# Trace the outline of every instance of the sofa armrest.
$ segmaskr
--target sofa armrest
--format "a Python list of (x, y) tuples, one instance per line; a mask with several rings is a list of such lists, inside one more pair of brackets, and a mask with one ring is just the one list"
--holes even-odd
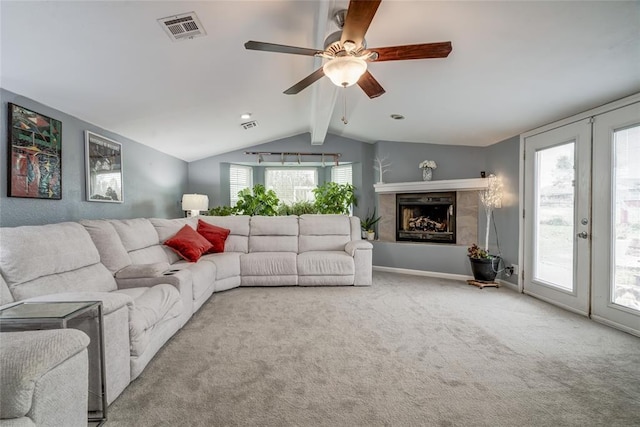
[(159, 276), (134, 278), (120, 278), (116, 277), (116, 281), (118, 289), (124, 289), (144, 287), (152, 287), (159, 284), (171, 284), (179, 290), (185, 286), (191, 286), (192, 278), (191, 273), (188, 269), (176, 270), (169, 270), (165, 269), (164, 274), (160, 274)]
[[(88, 389), (88, 362), (86, 349), (90, 341), (86, 333), (73, 329), (60, 329), (37, 331), (11, 332), (1, 333), (2, 351), (0, 355), (0, 401), (3, 419), (23, 418), (29, 414), (36, 417), (33, 423), (49, 422), (60, 425), (80, 425), (79, 421), (86, 423)], [(52, 375), (55, 370), (59, 374)]]
[(23, 301), (28, 302), (45, 302), (94, 301), (101, 301), (103, 315), (106, 316), (124, 307), (132, 308), (134, 304), (133, 299), (127, 295), (118, 294), (113, 292), (101, 292), (89, 291), (87, 292), (72, 292), (51, 294), (30, 298)]
[(355, 256), (356, 250), (372, 250), (373, 246), (370, 242), (362, 240), (352, 240), (347, 243), (344, 250), (351, 256)]
[(160, 263), (142, 264), (133, 264), (123, 268), (115, 273), (115, 279), (129, 279), (144, 278), (159, 277), (169, 270), (170, 266), (168, 262), (158, 262)]

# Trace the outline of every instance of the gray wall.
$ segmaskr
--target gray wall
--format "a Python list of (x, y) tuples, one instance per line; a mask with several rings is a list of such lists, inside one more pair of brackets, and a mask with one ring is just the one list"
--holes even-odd
[[(148, 147), (11, 92), (0, 89), (1, 108), (0, 149), (0, 226), (36, 225), (66, 221), (101, 218), (170, 217), (179, 217), (183, 215), (179, 203), (182, 195), (187, 189), (188, 170), (187, 163)], [(16, 104), (61, 121), (62, 125), (62, 200), (50, 200), (7, 197), (8, 160), (6, 156), (9, 151), (7, 130), (8, 102)], [(84, 145), (84, 130), (90, 130), (123, 144), (123, 172), (124, 204), (111, 203), (87, 202), (86, 197)]]
[[(353, 163), (353, 183), (356, 188), (356, 195), (358, 199), (358, 206), (354, 211), (354, 215), (359, 216), (366, 215), (367, 208), (372, 208), (374, 204), (373, 175), (372, 171), (374, 146), (370, 144), (330, 134), (327, 137), (324, 144), (320, 146), (311, 146), (309, 134), (302, 134), (262, 144), (189, 163), (189, 192), (209, 195), (210, 206), (228, 205), (229, 201), (228, 174), (229, 163), (237, 163), (252, 162), (256, 160), (255, 156), (244, 155), (244, 151), (284, 152), (341, 153), (340, 161)], [(263, 168), (255, 166), (254, 171), (254, 184), (262, 183), (263, 177)], [(308, 158), (313, 161), (319, 161), (320, 157)], [(326, 158), (327, 165), (331, 164), (331, 159)], [(321, 172), (318, 177), (323, 180)], [(265, 159), (271, 161), (275, 159)]]
[[(501, 177), (507, 195), (502, 208), (495, 211), (496, 225), (503, 256), (507, 265), (517, 263), (518, 245), (518, 168), (519, 138), (514, 137), (488, 147), (453, 146), (430, 144), (414, 144), (385, 141), (381, 141), (376, 144), (375, 155), (391, 163), (389, 172), (385, 173), (383, 179), (385, 183), (418, 181), (422, 180), (422, 172), (417, 165), (423, 160), (435, 160), (438, 166), (434, 171), (433, 180), (473, 178), (480, 177), (480, 172), (493, 173)], [(373, 265), (380, 266), (465, 275), (471, 275), (470, 265), (466, 255), (468, 248), (464, 245), (428, 244), (384, 242), (374, 242)], [(482, 245), (486, 223), (484, 210), (479, 211), (479, 232), (478, 240)], [(497, 254), (495, 234), (492, 226), (490, 237), (490, 251)], [(505, 279), (516, 283), (515, 276)]]
[(376, 143), (375, 156), (386, 159), (390, 164), (390, 171), (384, 174), (383, 178), (385, 183), (422, 181), (422, 171), (418, 164), (424, 160), (434, 160), (438, 166), (433, 172), (433, 180), (459, 179), (480, 177), (480, 172), (486, 169), (485, 158), (486, 149), (482, 147), (440, 145), (436, 144), (425, 144), (382, 141)]
[[(486, 160), (487, 170), (493, 173), (501, 179), (503, 186), (503, 199), (502, 208), (494, 210), (493, 215), (497, 232), (497, 241), (493, 224), (491, 228), (489, 244), (491, 253), (498, 253), (498, 243), (506, 266), (513, 264), (518, 264), (519, 226), (519, 152), (520, 142), (519, 135), (486, 148)], [(514, 275), (508, 278), (502, 278), (516, 284), (518, 276)], [(481, 229), (484, 230), (486, 215), (481, 214)]]

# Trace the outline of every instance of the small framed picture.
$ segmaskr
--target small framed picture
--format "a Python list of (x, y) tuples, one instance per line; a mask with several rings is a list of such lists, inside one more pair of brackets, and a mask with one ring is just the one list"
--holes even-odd
[(87, 201), (97, 202), (120, 203), (124, 203), (123, 182), (122, 144), (89, 131), (85, 131), (86, 184), (87, 192)]
[(20, 106), (9, 103), (9, 127), (8, 131), (9, 139), (9, 162), (8, 197), (14, 197), (48, 199), (62, 199), (62, 126), (61, 121), (53, 119)]

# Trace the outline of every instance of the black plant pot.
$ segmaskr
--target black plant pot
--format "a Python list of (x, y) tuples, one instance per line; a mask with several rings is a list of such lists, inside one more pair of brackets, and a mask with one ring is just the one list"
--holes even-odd
[(469, 258), (473, 274), (475, 280), (490, 282), (494, 281), (496, 276), (499, 262), (500, 261), (498, 257), (491, 258)]

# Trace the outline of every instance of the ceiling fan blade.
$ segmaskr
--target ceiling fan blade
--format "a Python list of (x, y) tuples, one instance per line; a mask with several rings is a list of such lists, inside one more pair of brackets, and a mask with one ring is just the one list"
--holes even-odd
[(346, 40), (352, 41), (356, 44), (356, 48), (361, 47), (366, 32), (382, 0), (351, 0), (349, 6), (342, 31), (341, 42), (343, 46)]
[(321, 78), (325, 75), (322, 67), (321, 67), (308, 76), (285, 91), (284, 90), (284, 94), (291, 95), (296, 94), (300, 92)]
[(437, 43), (430, 43), (410, 45), (405, 45), (389, 47), (366, 49), (379, 54), (375, 62), (386, 61), (419, 59), (440, 58), (444, 58), (448, 56), (452, 50), (451, 42), (439, 42)]
[(360, 78), (357, 83), (360, 88), (366, 93), (369, 98), (375, 98), (380, 96), (385, 93), (384, 89), (372, 75), (368, 70)]
[(322, 51), (317, 50), (292, 46), (269, 43), (256, 41), (249, 41), (244, 44), (246, 49), (251, 50), (265, 51), (282, 53), (291, 54), (314, 56)]

